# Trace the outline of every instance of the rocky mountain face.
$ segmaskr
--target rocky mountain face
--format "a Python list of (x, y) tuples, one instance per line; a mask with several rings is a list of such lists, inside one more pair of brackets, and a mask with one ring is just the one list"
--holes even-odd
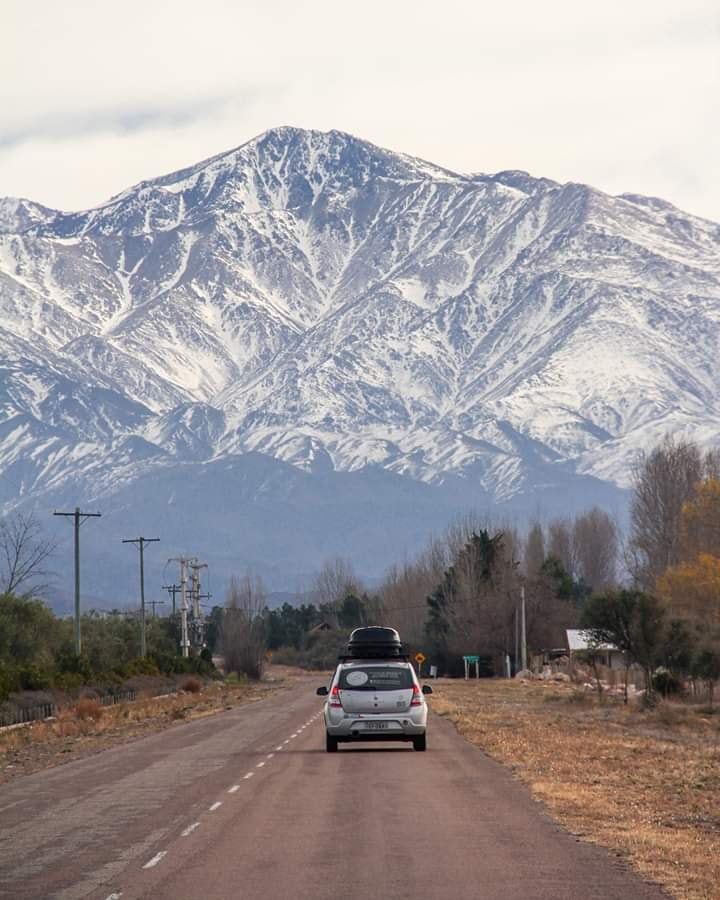
[[(683, 213), (662, 200), (632, 195), (613, 197), (581, 184), (560, 184), (516, 171), (465, 176), (342, 134), (281, 128), (186, 170), (141, 183), (92, 210), (65, 214), (25, 200), (0, 199), (0, 499), (7, 508), (22, 502), (45, 512), (55, 503), (93, 503), (106, 510), (115, 529), (153, 526), (167, 535), (167, 553), (189, 549), (213, 559), (219, 574), (253, 564), (278, 588), (292, 588), (327, 555), (347, 552), (371, 575), (470, 506), (513, 518), (600, 503), (621, 512), (631, 466), (637, 452), (673, 430), (708, 444), (717, 443), (720, 418), (720, 225)], [(88, 576), (99, 592), (108, 591), (120, 551), (106, 547), (108, 531), (94, 550), (108, 559), (102, 575)]]

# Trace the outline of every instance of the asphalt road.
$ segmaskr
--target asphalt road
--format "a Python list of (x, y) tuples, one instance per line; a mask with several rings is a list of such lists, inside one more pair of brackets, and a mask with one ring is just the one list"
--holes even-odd
[(414, 752), (409, 745), (342, 745), (338, 754), (326, 754), (315, 680), (308, 680), (258, 703), (187, 724), (0, 787), (0, 898), (193, 900), (387, 897), (432, 900), (446, 898), (657, 900), (665, 895), (621, 866), (610, 854), (575, 839), (552, 822), (507, 771), (462, 739), (444, 719), (430, 717), (427, 753)]

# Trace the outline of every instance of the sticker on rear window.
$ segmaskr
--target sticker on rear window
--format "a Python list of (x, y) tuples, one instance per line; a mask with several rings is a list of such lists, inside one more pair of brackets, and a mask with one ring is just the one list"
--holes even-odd
[(368, 679), (368, 674), (363, 671), (351, 671), (346, 676), (346, 683), (353, 686), (361, 686), (367, 683)]

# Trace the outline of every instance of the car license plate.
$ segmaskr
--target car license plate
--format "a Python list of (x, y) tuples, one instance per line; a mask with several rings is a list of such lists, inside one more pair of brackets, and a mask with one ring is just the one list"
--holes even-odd
[(383, 721), (371, 722), (365, 722), (365, 728), (368, 730), (380, 730), (387, 729), (390, 723)]

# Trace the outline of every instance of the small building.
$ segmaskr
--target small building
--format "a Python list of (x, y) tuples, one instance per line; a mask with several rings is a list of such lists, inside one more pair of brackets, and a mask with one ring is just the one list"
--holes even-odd
[(581, 629), (567, 629), (566, 634), (568, 653), (571, 661), (578, 655), (585, 659), (595, 658), (598, 663), (612, 669), (624, 669), (626, 664), (624, 652), (611, 643), (597, 642), (593, 640), (592, 633)]
[(333, 630), (331, 625), (326, 621), (322, 621), (309, 630), (308, 635), (317, 635), (322, 633)]

